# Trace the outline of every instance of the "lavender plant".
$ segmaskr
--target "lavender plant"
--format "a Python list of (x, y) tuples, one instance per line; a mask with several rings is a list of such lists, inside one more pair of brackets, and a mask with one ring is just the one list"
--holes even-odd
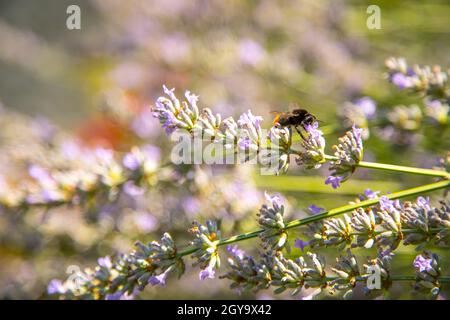
[[(406, 105), (395, 105), (388, 109), (377, 110), (377, 104), (371, 97), (363, 97), (344, 104), (338, 113), (345, 128), (350, 128), (354, 123), (363, 129), (363, 137), (367, 139), (371, 130), (384, 140), (403, 146), (411, 146), (417, 144), (419, 139), (418, 134), (428, 127), (435, 128), (445, 135), (450, 112), (449, 102), (450, 96), (448, 85), (449, 71), (438, 65), (432, 67), (415, 65), (410, 66), (404, 58), (397, 58), (391, 57), (384, 62), (387, 68), (386, 79), (400, 91), (407, 91), (413, 96), (417, 98), (417, 103)], [(441, 144), (446, 139), (433, 141)], [(426, 138), (431, 139), (433, 135), (427, 134)]]
[[(265, 289), (273, 287), (278, 294), (290, 288), (295, 295), (305, 288), (315, 288), (314, 292), (306, 298), (318, 297), (328, 293), (340, 292), (344, 298), (350, 298), (360, 282), (366, 283), (366, 292), (388, 291), (393, 281), (415, 281), (415, 289), (431, 298), (438, 298), (441, 283), (450, 281), (449, 277), (441, 275), (438, 256), (427, 252), (417, 256), (414, 262), (415, 275), (397, 275), (391, 273), (391, 260), (400, 243), (418, 245), (431, 244), (448, 246), (450, 219), (449, 204), (443, 200), (440, 207), (431, 206), (429, 199), (419, 196), (415, 202), (399, 202), (401, 198), (417, 196), (428, 192), (448, 189), (450, 185), (450, 173), (445, 169), (426, 169), (385, 164), (363, 161), (363, 130), (355, 126), (342, 137), (334, 148), (334, 157), (325, 153), (325, 139), (317, 123), (305, 126), (299, 134), (301, 138), (300, 150), (294, 149), (291, 129), (277, 124), (264, 136), (261, 125), (263, 119), (249, 111), (241, 116), (237, 122), (230, 117), (221, 122), (221, 115), (213, 115), (210, 109), (198, 110), (198, 97), (186, 91), (186, 101), (180, 102), (172, 90), (164, 89), (169, 98), (159, 97), (153, 112), (169, 136), (178, 130), (187, 130), (193, 140), (198, 133), (203, 141), (214, 144), (221, 143), (234, 154), (240, 151), (245, 151), (244, 161), (250, 161), (251, 157), (259, 158), (259, 163), (263, 166), (268, 164), (260, 159), (260, 154), (271, 153), (271, 145), (281, 146), (281, 153), (276, 153), (277, 174), (287, 171), (290, 156), (307, 169), (317, 168), (329, 161), (331, 174), (324, 182), (337, 189), (343, 181), (347, 181), (358, 167), (415, 174), (434, 177), (439, 181), (425, 185), (380, 196), (378, 192), (366, 190), (365, 196), (349, 204), (301, 219), (285, 221), (283, 204), (278, 196), (265, 195), (269, 205), (262, 206), (256, 219), (261, 229), (222, 239), (217, 223), (208, 220), (205, 225), (195, 222), (190, 230), (195, 239), (186, 247), (175, 245), (170, 235), (165, 234), (161, 242), (153, 242), (146, 246), (138, 244), (138, 250), (128, 255), (118, 257), (114, 263), (108, 263), (108, 274), (103, 278), (103, 261), (80, 282), (76, 283), (69, 279), (63, 283), (55, 279), (49, 288), (49, 293), (56, 293), (63, 298), (126, 298), (149, 285), (165, 285), (168, 274), (174, 270), (180, 277), (184, 271), (184, 260), (189, 255), (195, 260), (193, 266), (200, 266), (199, 276), (201, 280), (214, 279), (217, 271), (221, 268), (219, 247), (228, 246), (230, 270), (219, 278), (232, 280), (231, 287), (239, 291)], [(331, 269), (337, 276), (329, 276), (324, 258), (309, 251), (306, 257), (291, 258), (284, 255), (283, 250), (290, 254), (289, 230), (301, 226), (308, 226), (309, 241), (296, 240), (294, 245), (303, 251), (306, 246), (313, 248), (324, 246), (378, 248), (378, 257), (369, 261), (362, 270), (355, 255), (350, 251), (344, 256), (337, 259), (336, 266)], [(256, 257), (249, 256), (232, 244), (260, 236), (263, 250)], [(375, 285), (368, 283), (376, 269), (378, 280), (381, 284)], [(114, 285), (98, 284), (99, 277)], [(332, 218), (342, 214), (344, 218)], [(351, 212), (351, 217), (345, 213)]]

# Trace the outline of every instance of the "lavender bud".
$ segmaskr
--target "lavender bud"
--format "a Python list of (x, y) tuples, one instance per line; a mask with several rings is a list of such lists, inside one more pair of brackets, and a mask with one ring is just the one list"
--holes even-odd
[(331, 183), (333, 188), (337, 188), (340, 183), (347, 180), (355, 170), (358, 163), (362, 160), (363, 156), (362, 129), (353, 126), (351, 131), (348, 131), (345, 136), (339, 138), (339, 144), (334, 146), (336, 160), (331, 161), (330, 169), (332, 172), (331, 176), (327, 178), (326, 184)]
[(296, 162), (300, 165), (304, 165), (307, 169), (318, 168), (325, 162), (325, 155), (324, 151), (325, 147), (325, 141), (322, 131), (318, 129), (318, 124), (319, 123), (315, 122), (311, 125), (305, 125), (305, 132), (303, 135), (301, 143), (302, 149), (296, 158)]
[(216, 222), (212, 221), (206, 221), (206, 225), (202, 225), (195, 221), (189, 231), (196, 237), (192, 242), (192, 245), (198, 247), (198, 250), (191, 256), (197, 260), (193, 265), (200, 265), (202, 270), (199, 275), (200, 279), (213, 278), (214, 276), (214, 269), (220, 268), (220, 256), (219, 258), (217, 243), (221, 238), (220, 230), (218, 230)]
[(287, 243), (288, 234), (285, 228), (284, 217), (283, 219), (284, 211), (284, 206), (278, 202), (280, 201), (276, 197), (272, 197), (267, 194), (266, 195), (267, 200), (272, 202), (272, 208), (264, 204), (260, 209), (259, 213), (257, 214), (258, 218), (258, 223), (264, 231), (260, 235), (261, 240), (263, 241), (265, 247), (269, 247), (277, 250), (281, 250)]

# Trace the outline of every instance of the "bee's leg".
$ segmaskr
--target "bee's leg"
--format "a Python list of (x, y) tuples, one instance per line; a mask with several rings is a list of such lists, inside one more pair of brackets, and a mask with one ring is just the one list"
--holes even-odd
[(299, 135), (300, 135), (303, 140), (306, 140), (298, 126), (297, 125), (295, 126), (294, 127)]

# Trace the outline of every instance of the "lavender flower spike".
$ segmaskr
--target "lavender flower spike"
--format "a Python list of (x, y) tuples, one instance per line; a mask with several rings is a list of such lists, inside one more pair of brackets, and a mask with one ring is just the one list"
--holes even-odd
[(325, 141), (322, 131), (318, 129), (318, 124), (319, 123), (315, 122), (311, 125), (307, 125), (304, 127), (306, 136), (304, 136), (301, 143), (302, 147), (302, 151), (298, 154), (299, 156), (295, 161), (300, 165), (304, 165), (307, 169), (318, 168), (325, 162), (325, 155), (324, 151), (325, 147)]
[(261, 127), (262, 117), (253, 115), (249, 109), (247, 112), (242, 114), (237, 122), (240, 130), (238, 140), (238, 145), (239, 149), (248, 153), (251, 153), (259, 151), (262, 138), (262, 131)]
[(440, 260), (438, 256), (426, 250), (425, 252), (417, 256), (414, 261), (413, 265), (416, 270), (416, 281), (414, 287), (415, 290), (424, 293), (432, 298), (436, 298), (439, 294), (441, 289), (440, 276), (442, 271), (440, 264)]
[(169, 135), (178, 129), (185, 129), (192, 133), (195, 130), (199, 128), (198, 120), (199, 118), (199, 110), (197, 106), (198, 96), (196, 96), (187, 91), (185, 95), (188, 101), (180, 102), (174, 94), (174, 89), (169, 89), (165, 86), (163, 86), (164, 93), (170, 98), (162, 97), (164, 96), (158, 98), (153, 109), (153, 116), (158, 119), (165, 131)]
[(288, 234), (285, 228), (285, 224), (283, 216), (284, 214), (284, 206), (279, 202), (279, 198), (275, 197), (271, 197), (266, 193), (266, 198), (272, 204), (272, 208), (264, 204), (257, 215), (259, 224), (264, 232), (260, 233), (260, 237), (263, 242), (263, 246), (269, 248), (269, 247), (275, 250), (281, 250), (287, 243)]
[(336, 160), (332, 160), (330, 168), (332, 172), (331, 176), (326, 179), (326, 184), (332, 183), (333, 188), (337, 188), (341, 182), (346, 181), (352, 174), (355, 170), (357, 165), (363, 158), (363, 154), (362, 129), (355, 126), (353, 126), (351, 130), (347, 132), (345, 136), (339, 138), (339, 144), (334, 146)]
[(292, 142), (292, 138), (291, 129), (286, 127), (282, 127), (277, 124), (269, 131), (267, 138), (267, 147), (264, 145), (260, 153), (260, 161), (262, 166), (270, 173), (278, 175), (281, 171), (282, 173), (286, 172), (289, 166), (289, 156)]
[(417, 92), (423, 93), (433, 99), (445, 100), (449, 94), (447, 86), (448, 86), (448, 71), (444, 70), (438, 65), (432, 67), (428, 66), (422, 66), (414, 65), (411, 67), (408, 66), (404, 58), (388, 58), (385, 63), (388, 70), (388, 80), (398, 88), (401, 89), (408, 89)]

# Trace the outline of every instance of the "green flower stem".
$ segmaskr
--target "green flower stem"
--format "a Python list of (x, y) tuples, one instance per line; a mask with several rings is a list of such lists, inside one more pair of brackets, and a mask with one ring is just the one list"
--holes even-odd
[[(286, 224), (286, 229), (290, 229), (335, 216), (354, 210), (354, 209), (368, 207), (376, 204), (379, 202), (379, 198), (375, 199), (370, 199), (359, 202), (346, 205), (316, 215), (301, 219), (293, 220)], [(415, 196), (417, 195), (450, 187), (450, 179), (437, 182), (401, 191), (386, 195), (389, 199), (393, 200), (402, 198)], [(257, 237), (264, 230), (260, 229), (251, 232), (245, 233), (220, 240), (216, 242), (217, 246), (222, 246)], [(193, 253), (200, 249), (197, 247), (189, 247), (177, 253), (177, 257), (185, 256)]]
[[(370, 199), (355, 203), (350, 204), (333, 209), (320, 214), (309, 217), (302, 219), (294, 220), (290, 222), (286, 225), (286, 229), (297, 227), (303, 225), (345, 213), (361, 207), (362, 208), (374, 205), (379, 202), (379, 198), (374, 199)], [(445, 180), (409, 189), (386, 195), (390, 200), (400, 199), (401, 198), (419, 195), (420, 194), (450, 187), (450, 181)]]
[[(407, 173), (428, 176), (441, 177), (446, 179), (450, 179), (450, 173), (441, 170), (427, 169), (412, 167), (387, 164), (378, 163), (374, 162), (369, 162), (361, 161), (356, 165), (359, 167), (365, 168), (382, 170)], [(329, 161), (337, 160), (337, 157), (332, 156), (328, 155), (325, 155), (325, 159)]]

